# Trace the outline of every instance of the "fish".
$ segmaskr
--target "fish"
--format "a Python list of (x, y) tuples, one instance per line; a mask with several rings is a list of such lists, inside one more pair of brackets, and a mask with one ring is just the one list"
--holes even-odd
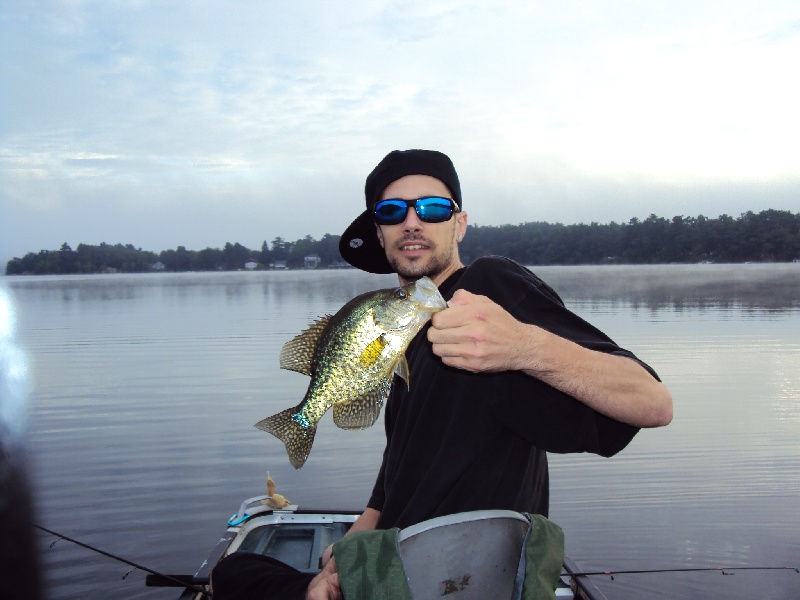
[(280, 355), (280, 367), (307, 375), (312, 379), (300, 404), (259, 421), (254, 426), (273, 435), (284, 443), (290, 462), (295, 469), (300, 469), (305, 463), (311, 451), (318, 423), (325, 413), (332, 408), (334, 424), (343, 429), (366, 429), (374, 424), (390, 392), (394, 375), (399, 375), (410, 388), (409, 368), (405, 356), (408, 345), (435, 313), (448, 305), (431, 279), (425, 277), (401, 287), (382, 289), (362, 294), (351, 300), (333, 315), (325, 315), (283, 346)]

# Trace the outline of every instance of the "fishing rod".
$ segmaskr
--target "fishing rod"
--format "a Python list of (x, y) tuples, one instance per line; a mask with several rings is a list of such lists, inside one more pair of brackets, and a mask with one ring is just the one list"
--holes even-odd
[[(33, 526), (53, 536), (58, 538), (51, 546), (61, 539), (65, 540), (94, 552), (108, 557), (153, 575), (156, 578), (148, 582), (157, 585), (164, 585), (169, 582), (177, 587), (183, 587), (192, 591), (212, 597), (211, 592), (196, 586), (208, 584), (208, 578), (197, 578), (189, 576), (177, 576), (164, 574), (124, 558), (62, 534), (33, 523)], [(733, 571), (782, 570), (792, 570), (800, 575), (800, 568), (788, 566), (772, 566), (768, 567), (708, 567), (625, 570), (585, 571), (575, 572), (565, 571), (561, 575), (573, 578), (595, 576), (608, 576), (613, 581), (615, 575), (630, 574), (681, 573), (688, 572), (719, 572), (723, 575), (734, 575)], [(127, 577), (127, 573), (123, 578)]]
[(711, 572), (715, 571), (719, 572), (723, 575), (735, 575), (734, 571), (779, 570), (793, 570), (800, 575), (800, 569), (796, 567), (786, 566), (773, 566), (769, 567), (724, 567), (687, 568), (648, 569), (636, 570), (615, 570), (588, 572), (564, 572), (561, 576), (576, 577), (601, 576), (609, 576), (613, 581), (615, 575), (626, 574), (644, 574), (667, 573), (694, 572)]
[[(50, 530), (35, 523), (31, 523), (34, 527), (51, 535), (57, 538), (51, 545), (51, 547), (60, 540), (62, 539), (94, 552), (108, 557), (150, 574), (156, 578), (153, 580), (157, 585), (160, 581), (162, 586), (167, 582), (176, 587), (184, 587), (194, 592), (203, 594), (207, 597), (212, 597), (212, 593), (202, 588), (196, 586), (208, 584), (208, 578), (197, 578), (189, 576), (177, 576), (164, 574), (129, 560), (57, 532)], [(130, 572), (130, 571), (123, 576), (124, 580)]]

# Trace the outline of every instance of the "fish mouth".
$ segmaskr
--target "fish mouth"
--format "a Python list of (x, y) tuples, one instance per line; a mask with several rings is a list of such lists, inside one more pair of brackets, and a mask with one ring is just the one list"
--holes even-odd
[(422, 305), (427, 308), (434, 310), (442, 310), (448, 306), (438, 289), (435, 283), (428, 277), (423, 277), (416, 281), (413, 289), (411, 293), (414, 298)]

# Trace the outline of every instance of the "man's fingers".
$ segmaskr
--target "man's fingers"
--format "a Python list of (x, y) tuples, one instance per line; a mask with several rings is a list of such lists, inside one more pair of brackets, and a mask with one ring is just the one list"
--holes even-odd
[(324, 568), (327, 565), (330, 560), (332, 556), (332, 550), (333, 546), (331, 543), (325, 550), (321, 558), (321, 563)]
[(466, 290), (462, 289), (458, 289), (454, 294), (448, 304), (449, 307), (464, 305), (474, 301), (482, 296), (478, 296)]

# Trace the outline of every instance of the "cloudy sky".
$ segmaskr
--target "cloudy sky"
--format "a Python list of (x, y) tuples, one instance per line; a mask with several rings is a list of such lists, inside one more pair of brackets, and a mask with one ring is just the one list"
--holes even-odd
[(451, 155), (458, 169), (471, 222), (482, 225), (543, 221), (568, 223), (626, 221), (633, 217), (718, 215), (769, 209), (800, 211), (800, 4), (795, 0), (706, 0), (637, 2), (632, 0), (492, 0), (203, 1), (135, 0), (2, 0), (0, 8), (0, 259), (81, 243), (131, 243), (146, 250), (219, 248), (229, 241), (257, 249), (264, 240), (338, 234), (362, 208), (363, 178), (389, 150), (416, 147), (439, 149)]

